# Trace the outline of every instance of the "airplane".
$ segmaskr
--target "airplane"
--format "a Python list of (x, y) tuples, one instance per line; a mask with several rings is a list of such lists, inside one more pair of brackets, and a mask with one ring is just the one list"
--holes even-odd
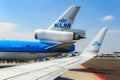
[(78, 56), (66, 58), (56, 59), (47, 61), (39, 62), (28, 64), (21, 65), (17, 66), (9, 67), (0, 69), (0, 80), (52, 80), (56, 79), (56, 78), (64, 73), (68, 70), (73, 68), (73, 67), (81, 64), (91, 59), (97, 55), (99, 51), (101, 46), (107, 30), (107, 28), (102, 28), (98, 34), (96, 36), (90, 43), (83, 52), (84, 53), (82, 53)]
[(73, 23), (75, 19), (76, 15), (78, 12), (80, 8), (80, 6), (72, 6), (68, 8), (54, 23), (46, 30), (41, 29), (35, 30), (35, 37), (36, 41), (24, 41), (6, 40), (0, 40), (0, 61), (5, 62), (5, 59), (8, 62), (13, 62), (13, 61), (17, 62), (18, 61), (31, 60), (35, 60), (41, 58), (47, 57), (64, 53), (68, 53), (73, 51), (75, 50), (75, 46), (74, 43), (78, 40), (85, 38), (85, 31), (83, 30), (79, 30), (71, 29)]

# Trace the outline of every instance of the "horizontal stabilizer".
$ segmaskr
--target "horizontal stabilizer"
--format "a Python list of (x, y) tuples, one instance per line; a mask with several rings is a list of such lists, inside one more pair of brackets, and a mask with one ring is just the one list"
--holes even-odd
[(64, 50), (65, 51), (71, 46), (75, 43), (73, 42), (65, 42), (58, 44), (54, 46), (47, 47), (46, 49), (51, 51), (51, 50), (55, 51), (59, 51), (62, 50), (63, 51)]
[(80, 39), (85, 38), (86, 38), (85, 35), (85, 30), (78, 30), (74, 29), (70, 29), (67, 31), (72, 32), (79, 35), (80, 37)]

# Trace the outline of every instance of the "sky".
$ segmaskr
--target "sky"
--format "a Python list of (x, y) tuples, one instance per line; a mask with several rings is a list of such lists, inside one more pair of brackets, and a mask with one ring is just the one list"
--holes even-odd
[(63, 12), (70, 6), (76, 5), (81, 6), (79, 13), (78, 13), (74, 23), (72, 27), (74, 29), (81, 29), (86, 31), (86, 39), (80, 40), (76, 43), (76, 51), (83, 51), (84, 49), (89, 43), (92, 39), (102, 27), (108, 27), (109, 29), (105, 38), (104, 42), (100, 51), (100, 53), (113, 53), (113, 51), (120, 51), (120, 25), (120, 9), (119, 11), (120, 5), (120, 0), (0, 0), (0, 39), (15, 40), (26, 40), (35, 41), (34, 36), (34, 30), (39, 29), (47, 29)]

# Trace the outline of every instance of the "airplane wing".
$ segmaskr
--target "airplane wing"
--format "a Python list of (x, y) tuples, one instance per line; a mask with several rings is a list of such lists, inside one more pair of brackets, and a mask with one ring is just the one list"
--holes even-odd
[(84, 51), (80, 56), (73, 57), (67, 58), (57, 59), (48, 61), (40, 62), (33, 63), (19, 66), (10, 67), (2, 69), (0, 69), (0, 80), (52, 80), (59, 76), (65, 72), (69, 69), (73, 68), (75, 66), (83, 63), (87, 61), (97, 55), (104, 38), (105, 34), (107, 30), (107, 28), (103, 28), (93, 40)]
[(58, 44), (54, 46), (47, 47), (46, 49), (49, 50), (55, 50), (53, 51), (58, 50), (64, 50), (64, 51), (68, 49), (71, 45), (74, 45), (72, 44), (76, 42), (64, 42), (59, 44)]

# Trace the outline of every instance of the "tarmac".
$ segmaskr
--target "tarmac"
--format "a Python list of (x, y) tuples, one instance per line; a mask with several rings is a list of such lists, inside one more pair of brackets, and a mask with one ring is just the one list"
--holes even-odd
[(63, 74), (62, 77), (63, 78), (55, 79), (56, 80), (101, 80), (99, 78), (95, 76), (92, 72), (86, 72), (87, 69), (82, 65), (78, 65), (80, 66), (76, 66), (75, 68), (71, 69)]
[(120, 80), (120, 58), (116, 59), (117, 58), (95, 58), (93, 59), (92, 59), (87, 62), (82, 65), (84, 65), (90, 70), (93, 72), (98, 74), (104, 78), (106, 79), (104, 80)]
[(74, 67), (76, 68), (71, 69), (64, 74), (63, 73), (62, 78), (60, 77), (57, 79), (54, 80), (120, 80), (120, 57), (119, 59), (113, 58), (94, 58), (90, 60), (89, 61), (81, 65)]

